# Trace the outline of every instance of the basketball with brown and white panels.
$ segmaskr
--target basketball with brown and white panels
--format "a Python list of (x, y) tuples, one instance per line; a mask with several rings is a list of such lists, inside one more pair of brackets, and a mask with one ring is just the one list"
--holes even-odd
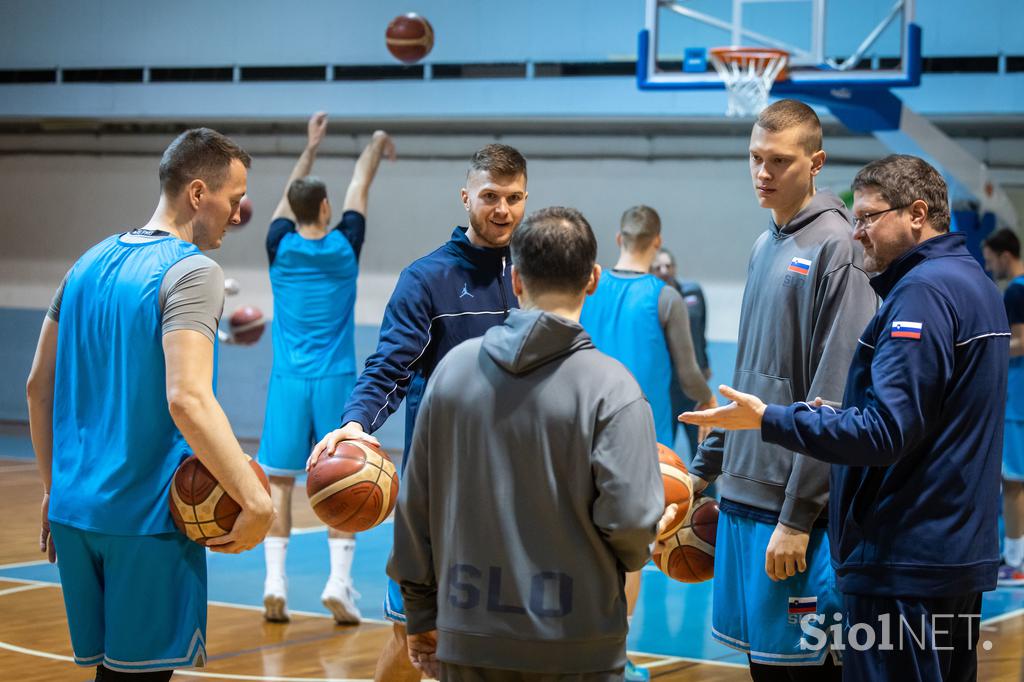
[(333, 529), (345, 532), (361, 532), (379, 525), (390, 515), (397, 501), (399, 486), (397, 471), (389, 456), (382, 450), (364, 440), (342, 441), (333, 451), (325, 451), (319, 455), (308, 472), (306, 486), (310, 504), (318, 518)]

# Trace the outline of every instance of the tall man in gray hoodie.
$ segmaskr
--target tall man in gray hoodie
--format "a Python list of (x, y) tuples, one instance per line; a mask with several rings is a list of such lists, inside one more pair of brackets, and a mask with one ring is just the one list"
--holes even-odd
[(528, 679), (545, 674), (572, 674), (575, 681), (621, 681), (626, 660), (626, 602), (623, 590), (624, 572), (638, 570), (646, 563), (664, 505), (652, 411), (635, 379), (622, 364), (598, 351), (578, 321), (585, 296), (595, 290), (600, 274), (596, 241), (587, 220), (574, 209), (547, 208), (526, 218), (511, 241), (513, 289), (522, 307), (480, 338), (461, 343), (440, 362), (427, 387), (416, 424), (395, 520), (395, 542), (387, 573), (400, 585), (407, 612), (409, 657), (418, 668), (443, 680), (499, 681), (515, 670)]
[[(802, 400), (841, 401), (848, 369), (859, 337), (878, 306), (862, 266), (863, 253), (853, 240), (851, 219), (839, 197), (827, 190), (816, 191), (814, 181), (825, 163), (820, 120), (809, 106), (795, 100), (781, 100), (763, 110), (753, 128), (750, 143), (750, 174), (759, 204), (772, 212), (769, 228), (754, 244), (742, 304), (734, 382), (744, 391), (784, 404)], [(716, 551), (712, 635), (720, 642), (748, 653), (754, 681), (841, 679), (826, 649), (811, 651), (801, 647), (800, 619), (812, 613), (823, 614), (829, 623), (841, 609), (826, 538), (829, 465), (776, 445), (764, 443), (756, 432), (715, 432), (702, 443), (691, 467), (696, 492), (717, 479), (722, 500)]]

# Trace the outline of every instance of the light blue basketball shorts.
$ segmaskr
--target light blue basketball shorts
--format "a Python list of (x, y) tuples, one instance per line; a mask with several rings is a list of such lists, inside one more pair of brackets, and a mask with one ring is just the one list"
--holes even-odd
[(272, 374), (269, 385), (263, 431), (257, 460), (269, 475), (296, 477), (305, 473), (305, 466), (313, 445), (329, 432), (340, 427), (340, 421), (345, 405), (355, 383), (355, 374), (346, 374), (317, 378), (294, 377)]
[(140, 536), (125, 536), (97, 533), (51, 522), (51, 531), (58, 557), (58, 565), (75, 660), (78, 665), (93, 666), (101, 664), (114, 671), (136, 673), (206, 665), (205, 641), (207, 618), (207, 581), (205, 549), (178, 532)]
[(389, 578), (387, 580), (387, 589), (385, 594), (383, 607), (385, 618), (389, 621), (403, 625), (407, 624), (407, 620), (404, 609), (404, 603), (399, 584)]
[(1002, 472), (1003, 478), (1011, 481), (1024, 482), (1024, 420), (1005, 419)]
[(783, 581), (773, 582), (765, 573), (765, 554), (775, 526), (721, 511), (717, 535), (713, 592), (713, 637), (721, 643), (749, 654), (755, 663), (774, 665), (821, 665), (829, 653), (829, 647), (813, 648), (817, 639), (806, 635), (800, 620), (816, 613), (823, 621), (814, 627), (825, 629), (834, 623), (834, 614), (842, 612), (842, 602), (829, 556), (829, 544), (825, 529), (813, 529), (807, 551), (807, 570)]

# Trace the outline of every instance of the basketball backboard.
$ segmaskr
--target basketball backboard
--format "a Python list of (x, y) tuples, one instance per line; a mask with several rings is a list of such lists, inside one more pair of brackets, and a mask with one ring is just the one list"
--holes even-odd
[(789, 53), (788, 78), (776, 81), (772, 94), (818, 90), (841, 98), (844, 88), (916, 86), (920, 79), (920, 29), (914, 22), (914, 0), (646, 0), (645, 25), (639, 36), (637, 72), (639, 88), (648, 89), (722, 89), (723, 80), (711, 65), (709, 51), (721, 45), (783, 49)]

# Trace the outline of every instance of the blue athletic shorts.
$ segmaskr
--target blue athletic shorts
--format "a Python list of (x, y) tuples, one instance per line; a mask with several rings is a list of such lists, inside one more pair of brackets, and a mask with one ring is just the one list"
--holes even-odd
[(1003, 478), (1011, 481), (1024, 482), (1024, 420), (1006, 419), (1004, 432), (1002, 474)]
[(388, 577), (386, 591), (383, 605), (385, 618), (390, 621), (404, 625), (407, 621), (404, 609), (404, 603), (399, 585)]
[(340, 420), (347, 400), (355, 382), (355, 373), (316, 378), (295, 377), (272, 374), (268, 390), (264, 426), (257, 460), (269, 475), (296, 477), (304, 473), (306, 463), (313, 445), (329, 432), (340, 427)]
[(721, 510), (718, 526), (713, 587), (713, 637), (721, 643), (749, 654), (754, 662), (772, 665), (821, 665), (829, 653), (829, 647), (809, 648), (818, 640), (806, 636), (800, 620), (818, 613), (824, 630), (835, 622), (833, 614), (842, 613), (842, 602), (830, 561), (828, 540), (825, 529), (813, 529), (807, 551), (807, 570), (783, 581), (773, 582), (765, 573), (765, 554), (775, 526)]
[(120, 536), (91, 532), (51, 522), (51, 530), (58, 556), (58, 566), (76, 664), (84, 666), (102, 665), (114, 671), (136, 673), (206, 665), (205, 643), (207, 616), (207, 582), (205, 549), (177, 532), (142, 536)]

